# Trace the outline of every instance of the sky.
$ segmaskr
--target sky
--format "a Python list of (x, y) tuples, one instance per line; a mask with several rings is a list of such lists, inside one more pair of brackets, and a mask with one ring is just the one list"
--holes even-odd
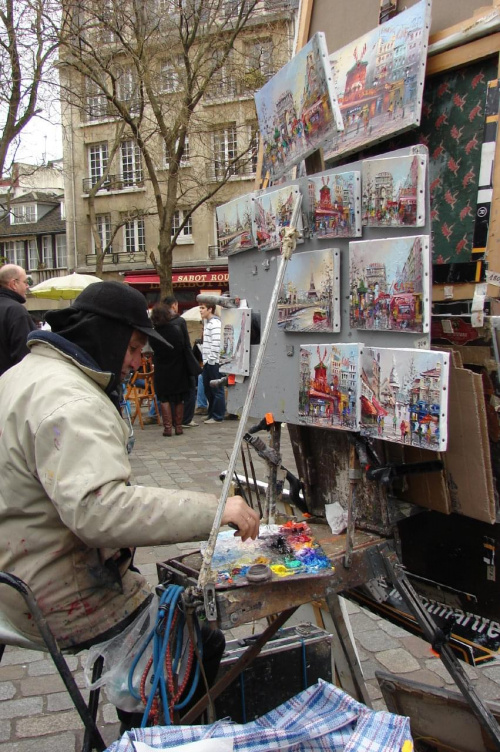
[(21, 134), (20, 144), (15, 155), (15, 161), (38, 165), (53, 160), (62, 158), (62, 136), (60, 124), (50, 123), (46, 120), (39, 117), (34, 117)]

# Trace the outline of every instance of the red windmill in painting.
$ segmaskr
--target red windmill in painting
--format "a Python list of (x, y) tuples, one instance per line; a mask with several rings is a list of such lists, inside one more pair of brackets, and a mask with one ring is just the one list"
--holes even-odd
[(319, 345), (317, 349), (319, 363), (314, 367), (315, 374), (313, 382), (313, 388), (319, 392), (328, 393), (327, 368), (325, 364), (327, 350), (325, 347), (323, 356), (321, 356)]

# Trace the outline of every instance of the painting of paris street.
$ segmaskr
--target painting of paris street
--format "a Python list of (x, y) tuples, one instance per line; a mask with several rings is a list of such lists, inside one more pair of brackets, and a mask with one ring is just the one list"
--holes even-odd
[(361, 433), (383, 440), (416, 446), (435, 451), (445, 451), (447, 444), (447, 404), (449, 369), (449, 354), (444, 352), (410, 349), (381, 348), (364, 346), (361, 359), (360, 395), (361, 409)]
[(430, 21), (431, 0), (421, 0), (414, 5), (356, 40), (330, 55), (333, 77), (344, 125), (343, 131), (336, 134), (323, 145), (325, 159), (330, 160), (360, 149), (420, 123), (424, 79)]
[(309, 178), (309, 217), (312, 236), (320, 240), (341, 237), (358, 237), (362, 235), (360, 206), (361, 196), (361, 176), (359, 171), (341, 172), (326, 172)]
[(425, 192), (426, 154), (364, 160), (362, 164), (362, 226), (383, 227), (421, 226), (425, 225)]
[(219, 361), (221, 374), (237, 374), (245, 376), (249, 376), (250, 348), (251, 326), (251, 309), (244, 307), (230, 309), (222, 308), (221, 315), (221, 345)]
[[(297, 200), (303, 200), (296, 186), (282, 188), (254, 197), (254, 210), (253, 214), (254, 228), (254, 236), (257, 241), (258, 249), (264, 251), (279, 248), (281, 241), (281, 235), (284, 228), (290, 226)], [(302, 215), (299, 210), (295, 228), (301, 233), (303, 229)]]
[(334, 136), (343, 126), (334, 88), (324, 33), (318, 31), (305, 46), (274, 76), (254, 95), (263, 149), (263, 163), (262, 176), (268, 173), (272, 181), (279, 178), (318, 148), (327, 136)]
[(300, 351), (299, 398), (298, 419), (300, 424), (311, 425), (330, 429), (359, 430), (360, 412), (361, 403), (359, 397), (360, 358), (362, 345), (358, 343), (323, 345), (301, 345)]
[(253, 209), (252, 194), (246, 194), (216, 208), (218, 242), (222, 255), (228, 255), (249, 249), (256, 245), (253, 234)]
[(429, 236), (420, 235), (367, 241), (352, 241), (349, 245), (350, 324), (352, 328), (371, 330), (409, 332), (429, 332), (430, 315)]
[(320, 250), (293, 254), (288, 263), (278, 299), (278, 325), (281, 330), (293, 332), (340, 332), (340, 253), (338, 249), (329, 248)]

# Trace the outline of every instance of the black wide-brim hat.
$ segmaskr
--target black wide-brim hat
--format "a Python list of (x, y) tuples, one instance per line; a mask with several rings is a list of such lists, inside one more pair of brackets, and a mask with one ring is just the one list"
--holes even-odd
[(47, 313), (45, 319), (51, 326), (64, 325), (68, 312), (78, 310), (96, 314), (105, 318), (115, 320), (145, 334), (149, 337), (159, 341), (168, 346), (173, 347), (153, 327), (147, 312), (146, 300), (140, 292), (125, 283), (110, 281), (91, 284), (82, 291), (76, 299), (71, 308)]

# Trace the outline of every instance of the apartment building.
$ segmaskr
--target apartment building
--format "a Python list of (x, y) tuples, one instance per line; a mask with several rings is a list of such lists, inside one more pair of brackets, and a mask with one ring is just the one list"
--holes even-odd
[[(298, 0), (258, 0), (254, 10), (235, 40), (234, 47), (203, 92), (187, 129), (177, 129), (186, 89), (185, 40), (173, 34), (170, 17), (159, 15), (155, 29), (147, 34), (150, 56), (143, 56), (138, 64), (137, 42), (122, 44), (126, 35), (118, 25), (116, 2), (103, 3), (108, 13), (86, 30), (85, 42), (98, 35), (73, 65), (71, 50), (61, 54), (60, 71), (63, 95), (64, 162), (68, 259), (78, 272), (93, 273), (101, 255), (104, 278), (125, 280), (145, 293), (151, 305), (159, 294), (159, 278), (152, 259), (157, 258), (161, 224), (157, 201), (172, 195), (170, 161), (178, 158), (178, 141), (172, 141), (172, 134), (180, 133), (183, 149), (178, 164), (175, 206), (167, 232), (173, 237), (179, 231), (172, 253), (172, 277), (174, 289), (183, 309), (195, 304), (196, 295), (203, 290), (228, 290), (228, 262), (217, 244), (215, 207), (254, 190), (258, 155), (258, 131), (253, 94), (291, 57)], [(188, 48), (193, 71), (198, 53), (205, 46), (205, 56), (218, 54), (245, 0), (205, 0), (207, 11), (216, 2), (221, 21), (200, 32), (200, 41)], [(150, 0), (156, 11), (172, 12), (172, 0)], [(181, 0), (185, 13), (200, 0)], [(95, 62), (97, 41), (101, 45), (98, 67)]]

